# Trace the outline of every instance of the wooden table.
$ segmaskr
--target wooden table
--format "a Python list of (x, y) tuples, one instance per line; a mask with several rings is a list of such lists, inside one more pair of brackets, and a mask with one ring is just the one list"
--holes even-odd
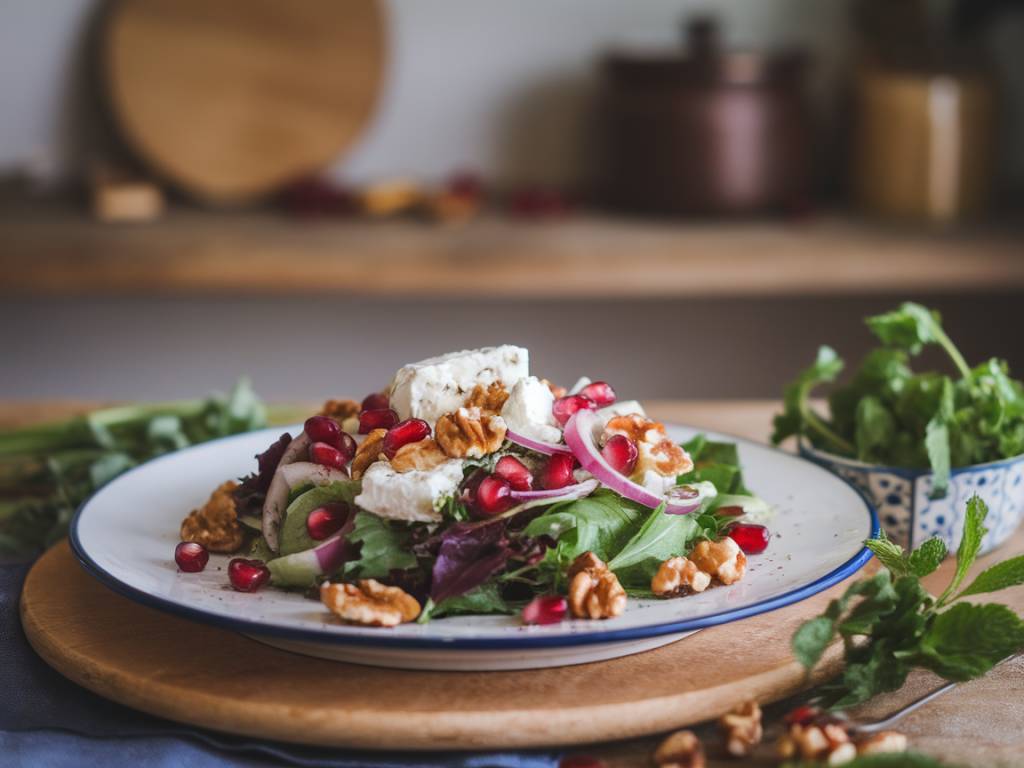
[[(953, 764), (991, 767), (1024, 765), (1024, 658), (999, 667), (985, 678), (962, 685), (906, 718), (899, 728), (908, 735), (914, 749)], [(760, 440), (766, 438), (775, 404), (768, 401), (714, 401), (710, 402), (653, 402), (648, 404), (650, 412), (660, 419), (687, 423)], [(91, 403), (61, 401), (50, 403), (0, 403), (0, 428), (63, 417), (96, 405)], [(650, 757), (659, 740), (654, 737), (619, 743), (596, 745), (586, 752), (604, 760), (610, 768), (637, 768), (650, 765)], [(918, 697), (938, 683), (934, 675), (914, 674), (903, 690), (877, 699), (855, 711), (854, 716), (879, 717)], [(781, 703), (766, 709), (766, 741), (777, 735), (779, 715), (792, 705)], [(709, 743), (716, 739), (713, 726), (706, 726), (697, 730)], [(762, 760), (746, 761), (746, 765), (774, 765), (775, 761), (766, 756)], [(738, 763), (711, 760), (709, 766), (734, 766)]]

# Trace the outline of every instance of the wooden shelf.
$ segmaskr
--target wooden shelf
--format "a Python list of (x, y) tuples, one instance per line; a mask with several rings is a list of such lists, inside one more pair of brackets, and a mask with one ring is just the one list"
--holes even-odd
[(546, 223), (528, 223), (488, 215), (456, 227), (401, 221), (298, 221), (273, 212), (213, 212), (179, 208), (153, 224), (106, 225), (68, 207), (19, 205), (0, 208), (0, 289), (6, 295), (295, 295), (322, 294), (439, 297), (553, 298), (907, 294), (1012, 291), (1024, 289), (1024, 241), (1019, 230), (994, 229), (933, 232), (887, 227), (833, 215), (797, 223), (660, 222), (587, 216)]

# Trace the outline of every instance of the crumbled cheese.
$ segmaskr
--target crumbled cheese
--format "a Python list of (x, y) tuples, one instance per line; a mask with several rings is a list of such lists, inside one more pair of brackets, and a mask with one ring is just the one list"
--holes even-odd
[(501, 381), (508, 390), (529, 374), (528, 349), (510, 345), (501, 346), (455, 352), (404, 366), (396, 374), (390, 388), (390, 403), (401, 419), (414, 417), (423, 419), (433, 425), (441, 415), (455, 411), (461, 406), (476, 385), (487, 386), (496, 381)]
[(560, 442), (562, 433), (555, 420), (552, 411), (554, 396), (547, 385), (536, 377), (530, 376), (521, 379), (511, 389), (509, 396), (502, 409), (501, 415), (509, 430), (534, 440), (552, 443)]
[(619, 401), (600, 409), (595, 412), (599, 423), (602, 427), (607, 421), (616, 416), (636, 414), (646, 417), (646, 413), (640, 403), (634, 400), (627, 400), (625, 401)]
[(386, 519), (421, 522), (440, 522), (439, 501), (455, 493), (463, 477), (463, 461), (454, 458), (431, 470), (413, 470), (400, 473), (393, 469), (387, 461), (377, 461), (368, 468), (362, 478), (362, 491), (354, 500), (359, 507)]

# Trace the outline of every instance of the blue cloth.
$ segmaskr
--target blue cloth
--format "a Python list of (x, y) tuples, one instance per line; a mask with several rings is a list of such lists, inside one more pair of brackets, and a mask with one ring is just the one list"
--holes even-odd
[(0, 764), (14, 768), (86, 768), (126, 764), (138, 768), (222, 768), (226, 766), (261, 767), (275, 765), (292, 765), (307, 768), (553, 768), (559, 762), (558, 752), (489, 753), (391, 753), (311, 748), (226, 735), (173, 723), (110, 702), (65, 679), (42, 661), (26, 642), (19, 620), (18, 601), (27, 565), (0, 565)]

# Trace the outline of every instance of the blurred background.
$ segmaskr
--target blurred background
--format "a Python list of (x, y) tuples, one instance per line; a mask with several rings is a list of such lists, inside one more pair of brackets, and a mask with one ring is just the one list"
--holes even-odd
[(531, 347), (535, 371), (559, 382), (596, 374), (638, 398), (774, 397), (825, 341), (852, 359), (871, 345), (860, 318), (910, 298), (938, 308), (968, 359), (999, 354), (1024, 371), (1020, 321), (1024, 275), (1024, 3), (1011, 0), (632, 0), (432, 0), (116, 0), (6, 0), (0, 20), (0, 398), (159, 399), (205, 393), (248, 373), (265, 399), (304, 400), (376, 390), (402, 363), (459, 348), (509, 342)]

